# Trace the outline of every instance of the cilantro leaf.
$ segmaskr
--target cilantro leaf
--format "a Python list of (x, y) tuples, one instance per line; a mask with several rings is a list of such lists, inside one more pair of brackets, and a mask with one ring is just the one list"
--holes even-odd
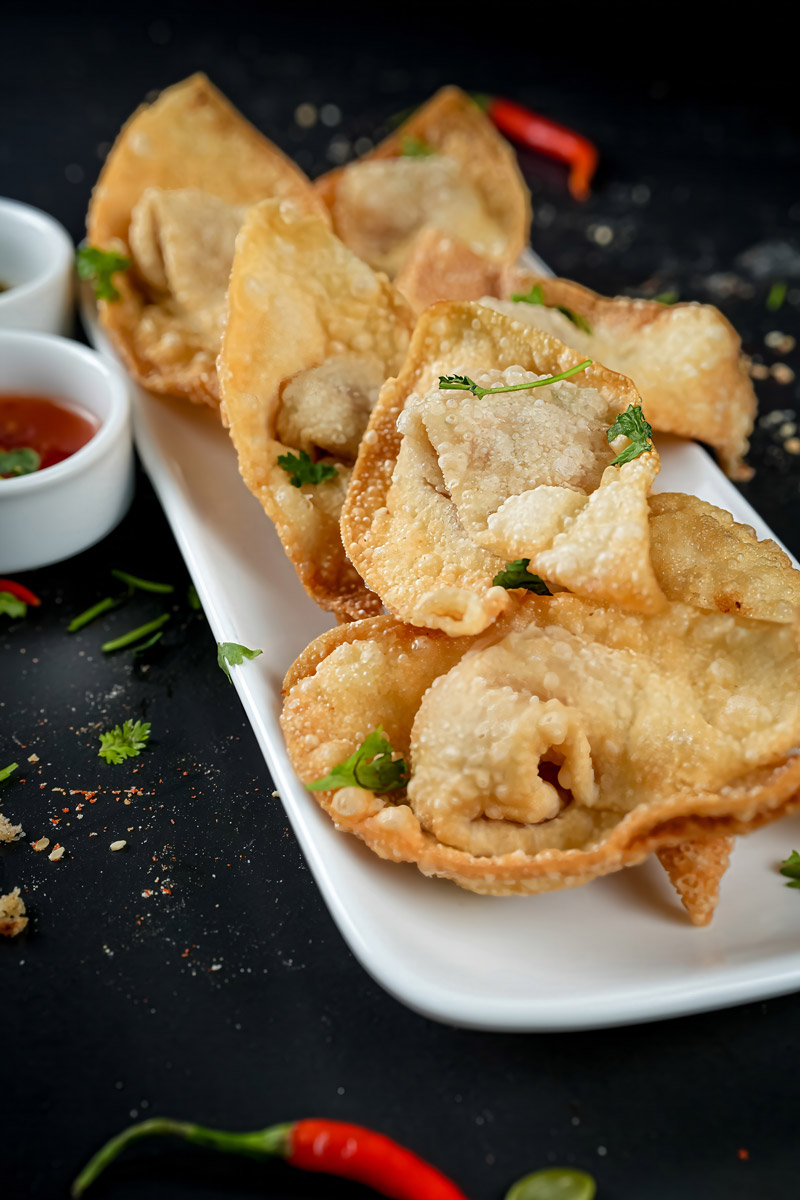
[(103, 757), (108, 764), (119, 764), (127, 758), (138, 756), (141, 750), (145, 747), (150, 735), (151, 722), (147, 722), (126, 720), (122, 726), (118, 725), (111, 730), (100, 735), (100, 748), (97, 755)]
[(619, 414), (615, 422), (607, 431), (607, 439), (610, 444), (619, 436), (625, 435), (630, 439), (630, 443), (612, 461), (612, 465), (622, 465), (651, 450), (652, 428), (644, 417), (640, 406), (631, 404), (625, 412)]
[(353, 754), (344, 762), (333, 767), (329, 774), (306, 785), (309, 791), (332, 790), (352, 786), (375, 792), (386, 792), (405, 786), (411, 776), (405, 759), (393, 759), (393, 747), (383, 732), (383, 727), (379, 726), (376, 730), (369, 734)]
[(800, 854), (795, 849), (788, 858), (783, 861), (779, 869), (781, 874), (789, 879), (789, 881), (786, 886), (798, 889), (800, 889)]
[(411, 157), (428, 157), (434, 155), (436, 152), (425, 139), (411, 135), (404, 135), (401, 139), (401, 155)]
[(674, 290), (668, 290), (658, 294), (653, 297), (653, 300), (665, 306), (670, 306), (676, 303), (679, 298), (679, 293)]
[(530, 561), (529, 557), (507, 562), (503, 570), (497, 573), (493, 579), (493, 585), (500, 586), (508, 589), (523, 588), (539, 595), (552, 595), (544, 581), (537, 575), (528, 571)]
[(439, 388), (443, 390), (460, 390), (470, 392), (479, 399), (492, 394), (528, 390), (534, 388), (548, 385), (568, 378), (592, 365), (592, 360), (586, 359), (578, 364), (561, 373), (541, 379), (515, 385), (509, 385), (490, 388), (484, 388), (475, 383), (469, 376), (455, 375), (439, 376)]
[(585, 318), (580, 314), (564, 306), (546, 304), (542, 284), (533, 284), (528, 293), (513, 293), (510, 298), (513, 302), (537, 305), (555, 309), (565, 316), (580, 329), (587, 334), (591, 334), (591, 328)]
[(18, 769), (18, 764), (14, 762), (1, 769), (0, 770), (0, 781), (6, 780), (12, 773)]
[(113, 274), (129, 269), (131, 259), (115, 251), (105, 251), (93, 246), (86, 245), (78, 248), (76, 255), (76, 265), (78, 276), (82, 281), (91, 281), (97, 300), (119, 301), (119, 293), (112, 281)]
[(37, 471), (41, 464), (41, 456), (31, 447), (21, 447), (5, 451), (0, 451), (0, 477), (8, 476), (13, 477), (24, 475)]
[(262, 649), (250, 649), (240, 644), (231, 642), (218, 643), (217, 663), (232, 683), (229, 666), (242, 664), (245, 658), (252, 660), (262, 654)]
[(766, 308), (771, 312), (776, 312), (780, 310), (786, 297), (788, 289), (786, 281), (777, 281), (772, 283), (766, 301)]
[(0, 591), (0, 615), (6, 615), (13, 619), (24, 617), (27, 612), (27, 604), (9, 592)]
[(279, 466), (290, 475), (290, 481), (291, 485), (298, 488), (305, 484), (312, 484), (316, 485), (338, 476), (338, 469), (331, 464), (312, 461), (306, 450), (300, 450), (299, 456), (289, 453), (279, 456), (277, 460)]

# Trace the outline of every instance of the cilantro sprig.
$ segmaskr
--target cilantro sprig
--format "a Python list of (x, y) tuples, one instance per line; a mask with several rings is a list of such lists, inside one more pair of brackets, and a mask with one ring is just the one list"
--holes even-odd
[(76, 267), (79, 278), (92, 284), (97, 300), (119, 301), (120, 295), (113, 282), (113, 277), (116, 273), (125, 271), (129, 268), (131, 259), (115, 251), (106, 251), (94, 246), (86, 245), (78, 248), (76, 255)]
[(780, 867), (780, 873), (789, 880), (786, 886), (800, 890), (800, 853), (794, 849), (789, 857), (783, 861)]
[(27, 604), (16, 596), (9, 592), (5, 591), (0, 591), (0, 615), (5, 615), (12, 619), (21, 618), (25, 616), (27, 612)]
[(619, 436), (627, 436), (631, 442), (612, 461), (612, 465), (622, 465), (633, 460), (642, 454), (648, 452), (652, 449), (652, 428), (644, 417), (640, 406), (631, 404), (625, 412), (619, 414), (615, 422), (607, 431), (607, 439), (610, 444)]
[(444, 390), (455, 390), (468, 391), (479, 399), (492, 394), (520, 391), (548, 385), (568, 378), (592, 365), (593, 360), (585, 359), (580, 363), (561, 373), (530, 382), (512, 385), (484, 388), (475, 383), (469, 376), (456, 374), (439, 377), (439, 389)]
[(552, 594), (542, 579), (536, 574), (529, 572), (528, 568), (530, 561), (529, 557), (507, 562), (504, 569), (497, 573), (493, 579), (493, 585), (500, 586), (507, 589), (523, 588), (539, 595), (548, 596)]
[(308, 790), (315, 791), (332, 790), (353, 786), (379, 793), (391, 791), (405, 786), (411, 774), (404, 758), (395, 759), (392, 745), (384, 735), (383, 727), (379, 726), (376, 730), (370, 733), (346, 761), (333, 767), (329, 774), (306, 785)]
[(401, 139), (401, 155), (408, 157), (429, 157), (436, 153), (435, 149), (423, 138), (406, 134)]
[(20, 447), (5, 451), (0, 450), (0, 477), (16, 477), (36, 472), (41, 464), (41, 457), (37, 451), (29, 447)]
[(150, 722), (126, 720), (122, 726), (118, 725), (111, 730), (100, 735), (100, 748), (97, 754), (110, 764), (118, 764), (130, 757), (138, 756), (149, 740), (151, 726)]
[(240, 644), (231, 642), (217, 643), (217, 663), (231, 683), (232, 681), (229, 666), (234, 665), (241, 665), (245, 659), (252, 660), (262, 654), (262, 649), (252, 649)]
[(299, 455), (289, 453), (279, 456), (277, 460), (279, 466), (290, 475), (289, 481), (291, 485), (298, 488), (306, 484), (319, 484), (338, 476), (338, 469), (331, 464), (313, 461), (305, 450), (300, 450)]
[(591, 328), (583, 316), (565, 306), (548, 304), (545, 299), (542, 284), (533, 284), (528, 293), (514, 293), (510, 296), (512, 301), (518, 303), (526, 303), (555, 309), (565, 316), (580, 329), (587, 334), (591, 334)]

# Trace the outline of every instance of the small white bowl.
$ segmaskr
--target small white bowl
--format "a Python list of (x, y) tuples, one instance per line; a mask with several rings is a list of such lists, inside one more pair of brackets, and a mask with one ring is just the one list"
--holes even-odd
[(92, 438), (74, 454), (54, 466), (23, 476), (0, 479), (0, 575), (37, 568), (71, 557), (108, 535), (126, 513), (133, 495), (134, 473), (128, 385), (121, 373), (90, 349), (63, 338), (35, 333), (0, 330), (0, 394), (29, 394), (68, 400), (90, 411), (101, 424)]
[(72, 331), (73, 315), (74, 246), (67, 232), (56, 220), (35, 208), (15, 201), (0, 199), (0, 282), (7, 290), (0, 291), (0, 329), (25, 329), (45, 333), (68, 334)]

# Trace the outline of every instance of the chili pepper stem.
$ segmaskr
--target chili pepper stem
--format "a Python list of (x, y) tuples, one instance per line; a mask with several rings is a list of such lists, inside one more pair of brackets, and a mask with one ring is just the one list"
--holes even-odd
[(152, 1118), (127, 1128), (107, 1142), (91, 1159), (76, 1178), (71, 1187), (71, 1196), (75, 1198), (82, 1196), (88, 1188), (121, 1152), (134, 1143), (151, 1137), (174, 1136), (191, 1143), (220, 1151), (260, 1159), (289, 1156), (293, 1123), (280, 1124), (258, 1131), (244, 1133), (219, 1130), (168, 1118)]

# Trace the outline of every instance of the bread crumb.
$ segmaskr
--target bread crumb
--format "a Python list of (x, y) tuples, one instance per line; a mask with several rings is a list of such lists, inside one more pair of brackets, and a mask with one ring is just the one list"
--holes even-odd
[(24, 930), (28, 924), (28, 919), (25, 915), (26, 907), (20, 895), (20, 890), (18, 886), (10, 892), (0, 897), (0, 935), (10, 937), (16, 936)]
[(791, 367), (784, 363), (779, 362), (773, 365), (771, 369), (771, 374), (774, 380), (780, 384), (788, 384), (793, 382), (795, 378), (795, 373)]
[(46, 849), (50, 844), (50, 839), (44, 836), (32, 844), (32, 849), (37, 852), (40, 852)]
[(127, 843), (125, 840), (118, 840), (111, 843), (109, 847), (111, 851), (121, 851), (126, 847)]
[(40, 761), (38, 754), (32, 753), (27, 760), (28, 762), (34, 764)]
[(51, 852), (48, 857), (50, 861), (60, 861), (65, 852), (65, 848), (61, 844), (57, 844)]
[(25, 835), (21, 825), (14, 825), (0, 812), (0, 843), (12, 843), (26, 836)]

